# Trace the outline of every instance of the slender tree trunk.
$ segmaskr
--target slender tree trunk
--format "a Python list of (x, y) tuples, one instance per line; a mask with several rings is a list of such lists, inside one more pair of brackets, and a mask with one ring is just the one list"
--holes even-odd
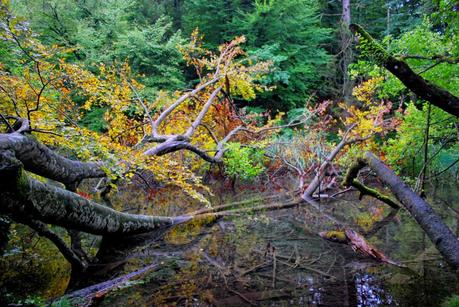
[(352, 37), (349, 30), (349, 26), (351, 22), (351, 9), (350, 0), (342, 0), (342, 21), (340, 29), (341, 43), (341, 56), (340, 61), (342, 73), (342, 93), (344, 100), (348, 103), (350, 102), (352, 93), (352, 83), (349, 76), (348, 71), (349, 64), (352, 62), (352, 54), (351, 41)]
[(388, 1), (386, 1), (386, 35), (390, 35), (391, 18), (390, 5)]
[(425, 184), (426, 176), (429, 160), (428, 154), (429, 142), (429, 138), (431, 118), (431, 103), (428, 103), (428, 108), (426, 118), (426, 124), (424, 136), (423, 153), (423, 165), (420, 173), (418, 177), (418, 181), (415, 190), (419, 193), (421, 197), (425, 198), (426, 197), (425, 188)]
[(350, 25), (351, 21), (351, 11), (350, 0), (342, 0), (342, 15), (343, 23), (349, 25)]
[(181, 29), (182, 27), (182, 6), (181, 8), (182, 3), (180, 2), (183, 0), (174, 0), (174, 21), (176, 29)]

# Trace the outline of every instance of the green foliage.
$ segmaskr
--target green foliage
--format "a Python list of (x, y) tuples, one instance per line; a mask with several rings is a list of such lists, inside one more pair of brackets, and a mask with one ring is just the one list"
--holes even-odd
[[(389, 164), (399, 171), (405, 170), (405, 173), (414, 177), (418, 175), (423, 165), (423, 158), (422, 151), (424, 143), (424, 134), (428, 109), (426, 104), (422, 110), (418, 110), (412, 102), (407, 107), (405, 114), (401, 118), (402, 122), (395, 137), (388, 141), (388, 145), (384, 148)], [(455, 125), (456, 119), (452, 116), (438, 108), (432, 106), (431, 117), (431, 124), (429, 135), (430, 140), (429, 145), (429, 150), (430, 164), (434, 171), (439, 171), (446, 168), (459, 158), (459, 146), (455, 141), (455, 136), (457, 132)], [(451, 167), (450, 172), (456, 169)]]
[(459, 307), (459, 295), (453, 295), (447, 299), (442, 303), (442, 307)]
[(178, 46), (182, 45), (184, 41), (181, 36), (180, 32), (172, 33), (172, 23), (167, 17), (162, 16), (152, 25), (132, 28), (124, 34), (120, 35), (119, 40), (115, 43), (114, 58), (120, 60), (127, 60), (133, 70), (144, 76), (141, 81), (148, 87), (150, 92), (156, 92), (162, 89), (171, 89), (175, 90), (183, 87), (184, 83), (183, 75), (180, 68), (182, 64), (182, 56), (178, 50)]
[[(403, 58), (408, 56), (405, 60), (415, 72), (420, 73), (422, 77), (446, 89), (455, 95), (459, 95), (459, 80), (456, 75), (459, 75), (459, 65), (453, 65), (445, 62), (441, 63), (436, 63), (428, 58), (438, 55), (459, 56), (459, 48), (457, 41), (434, 30), (432, 24), (428, 19), (424, 19), (422, 23), (412, 30), (406, 32), (396, 39), (389, 37), (383, 40), (383, 45), (392, 55)], [(405, 96), (406, 88), (398, 79), (391, 74), (388, 74), (382, 67), (378, 66), (371, 62), (360, 60), (351, 65), (351, 74), (355, 79), (382, 76), (386, 79), (381, 88), (379, 98), (407, 101), (411, 97)], [(424, 57), (427, 59), (409, 58), (409, 55), (415, 55), (419, 57)], [(364, 57), (368, 55), (364, 53)]]
[(221, 44), (232, 35), (229, 34), (232, 19), (236, 13), (236, 8), (232, 5), (236, 4), (234, 0), (215, 0), (211, 1), (203, 0), (190, 0), (185, 2), (184, 7), (183, 26), (185, 33), (191, 33), (194, 29), (198, 28), (200, 32), (204, 35), (204, 41), (211, 47), (215, 47)]
[[(453, 56), (459, 56), (459, 47), (457, 41), (453, 38), (440, 33), (434, 29), (432, 24), (429, 19), (424, 19), (423, 23), (414, 29), (404, 33), (397, 39), (390, 42), (390, 50), (393, 54), (402, 55), (419, 55), (427, 58), (438, 55)], [(422, 76), (426, 79), (446, 89), (455, 95), (459, 95), (459, 80), (457, 77), (459, 74), (459, 65), (454, 65), (447, 63), (440, 63), (429, 69), (436, 61), (421, 59), (413, 59), (407, 58), (406, 60), (409, 65), (414, 68), (416, 72), (422, 72)]]
[(159, 90), (175, 90), (185, 85), (182, 70), (182, 56), (177, 48), (184, 43), (180, 33), (173, 30), (170, 18), (166, 16), (158, 16), (156, 20), (151, 20), (146, 25), (144, 19), (136, 19), (136, 1), (132, 0), (87, 1), (55, 0), (24, 0), (15, 2), (13, 6), (19, 14), (24, 15), (31, 22), (31, 26), (34, 31), (40, 33), (41, 40), (47, 44), (56, 44), (73, 48), (74, 61), (83, 62), (95, 72), (99, 63), (110, 64), (127, 60), (135, 73), (143, 76), (141, 81), (149, 88), (145, 92), (151, 96)]
[[(330, 31), (322, 26), (319, 17), (319, 6), (317, 1), (305, 0), (272, 0), (266, 1), (218, 0), (214, 1), (200, 0), (185, 1), (184, 29), (187, 34), (197, 27), (204, 36), (204, 40), (214, 47), (224, 41), (236, 36), (243, 35), (247, 37), (248, 52), (254, 61), (264, 61), (269, 60), (274, 63), (270, 73), (260, 82), (264, 85), (275, 87), (272, 91), (264, 92), (253, 104), (261, 105), (270, 110), (287, 110), (293, 107), (301, 107), (310, 93), (322, 82), (325, 75), (325, 67), (330, 60), (329, 56), (323, 46), (330, 38)], [(321, 91), (326, 92), (323, 87)]]
[(52, 302), (51, 307), (71, 307), (72, 305), (70, 301), (66, 298), (62, 298), (56, 301)]
[(48, 240), (37, 236), (23, 225), (12, 224), (10, 239), (8, 247), (3, 257), (0, 257), (0, 292), (0, 305), (5, 303), (3, 299), (7, 300), (7, 303), (19, 302), (31, 305), (39, 305), (44, 299), (57, 296), (62, 295), (67, 285), (67, 282), (70, 275), (70, 266), (52, 243)]
[[(380, 99), (396, 101), (405, 110), (403, 114), (398, 115), (401, 122), (396, 134), (384, 149), (389, 163), (398, 171), (413, 178), (418, 175), (423, 165), (423, 148), (427, 114), (427, 105), (425, 101), (412, 101), (413, 97), (402, 83), (395, 77), (382, 68), (369, 61), (360, 60), (351, 66), (351, 74), (356, 80), (379, 77), (383, 77), (384, 81), (379, 87), (375, 95)], [(449, 91), (455, 95), (459, 95), (459, 66), (444, 62), (437, 62), (429, 58), (445, 55), (453, 57), (459, 55), (457, 43), (452, 37), (435, 30), (430, 20), (426, 18), (417, 26), (413, 29), (405, 32), (398, 38), (386, 37), (383, 41), (384, 48), (394, 56), (402, 59), (408, 63), (413, 70), (429, 81)], [(431, 117), (431, 126), (429, 136), (429, 167), (433, 174), (439, 172), (448, 167), (458, 158), (458, 147), (455, 136), (457, 132), (455, 125), (457, 120), (452, 116), (433, 106)], [(449, 171), (454, 173), (457, 167), (452, 167)]]
[(107, 122), (104, 119), (104, 113), (106, 112), (106, 108), (93, 108), (87, 113), (85, 115), (81, 120), (80, 123), (82, 126), (86, 127), (91, 130), (97, 132), (106, 132), (108, 128)]
[(275, 86), (274, 90), (263, 94), (257, 102), (270, 109), (288, 110), (288, 109), (303, 106), (309, 94), (314, 90), (319, 88), (318, 86), (323, 79), (325, 73), (324, 69), (330, 58), (326, 51), (322, 46), (330, 37), (330, 31), (322, 26), (319, 19), (317, 2), (308, 0), (272, 0), (270, 1), (257, 1), (254, 10), (244, 14), (234, 20), (233, 27), (247, 36), (247, 42), (255, 58), (263, 59), (269, 57), (274, 63), (274, 69), (265, 81), (268, 85)]
[(260, 149), (252, 147), (242, 147), (240, 143), (235, 142), (226, 144), (227, 150), (224, 155), (225, 171), (229, 176), (235, 176), (245, 180), (249, 180), (254, 178), (263, 172), (264, 168), (263, 164), (264, 156), (264, 151)]

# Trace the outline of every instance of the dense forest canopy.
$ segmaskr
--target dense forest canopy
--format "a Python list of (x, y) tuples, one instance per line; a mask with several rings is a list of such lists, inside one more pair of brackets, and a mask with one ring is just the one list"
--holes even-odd
[[(0, 6), (0, 193), (0, 270), (5, 270), (1, 279), (0, 304), (14, 303), (29, 298), (29, 304), (41, 304), (30, 297), (48, 299), (89, 284), (113, 249), (121, 249), (120, 242), (146, 241), (170, 233), (178, 236), (178, 227), (212, 228), (223, 220), (253, 214), (263, 216), (271, 211), (303, 206), (317, 209), (316, 215), (328, 220), (313, 230), (325, 240), (346, 244), (371, 259), (404, 268), (371, 245), (384, 246), (384, 241), (370, 238), (389, 223), (418, 227), (449, 268), (459, 267), (459, 202), (437, 198), (437, 190), (446, 185), (457, 195), (459, 176), (459, 2), (447, 0), (324, 1), (303, 0), (2, 0)], [(321, 208), (341, 200), (360, 205), (364, 196), (377, 202), (357, 213), (334, 216), (335, 210)], [(247, 190), (253, 190), (263, 201), (248, 207), (223, 203), (222, 199), (247, 198)], [(40, 286), (27, 286), (32, 295), (23, 296), (17, 288), (26, 274), (34, 275)], [(267, 201), (281, 190), (289, 196), (278, 203)], [(273, 265), (273, 287), (276, 280), (276, 254), (269, 244)], [(48, 239), (36, 243), (23, 239), (31, 233)], [(441, 215), (436, 205), (440, 199), (444, 203)], [(235, 293), (246, 303), (253, 299)], [(162, 200), (161, 191), (166, 191), (169, 201)], [(58, 250), (64, 258), (51, 255)], [(414, 224), (405, 221), (408, 213)], [(39, 263), (29, 267), (31, 259)]]

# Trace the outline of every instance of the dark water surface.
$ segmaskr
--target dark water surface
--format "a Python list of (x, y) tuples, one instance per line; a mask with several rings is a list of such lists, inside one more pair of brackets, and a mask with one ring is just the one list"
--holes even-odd
[[(374, 228), (390, 214), (390, 208), (370, 198), (359, 199), (356, 193), (347, 193), (331, 201), (321, 201), (319, 209), (308, 205), (268, 212), (244, 213), (204, 225), (206, 221), (189, 223), (164, 232), (141, 236), (135, 243), (117, 238), (101, 243), (105, 247), (99, 255), (100, 265), (95, 267), (92, 274), (81, 279), (77, 289), (100, 282), (106, 282), (149, 266), (154, 266), (135, 278), (119, 284), (108, 292), (102, 291), (90, 304), (97, 306), (335, 306), (440, 306), (445, 299), (459, 293), (459, 275), (448, 267), (423, 232), (406, 211), (402, 210), (393, 218), (381, 224), (377, 231), (366, 239), (393, 260), (403, 263), (407, 268), (384, 264), (355, 253), (348, 245), (326, 241), (317, 234), (322, 231), (339, 230), (339, 226), (325, 215), (330, 215), (363, 233)], [(130, 190), (118, 194), (119, 199), (113, 198), (117, 209), (133, 207), (135, 213), (165, 215), (179, 215), (202, 207), (172, 193), (168, 190), (155, 195), (154, 201), (138, 198), (142, 193)], [(8, 290), (33, 291), (39, 286), (46, 291), (44, 298), (63, 294), (69, 277), (66, 261), (62, 259), (53, 266), (62, 266), (63, 272), (48, 285), (29, 282), (30, 274), (14, 275), (20, 269), (10, 265), (6, 273), (16, 277)], [(457, 188), (446, 186), (436, 191), (429, 201), (453, 230), (459, 234), (459, 215), (455, 212), (459, 207)], [(266, 195), (260, 192), (246, 192), (217, 194), (211, 202), (216, 205), (242, 201), (247, 206), (288, 203), (291, 199), (286, 194)], [(52, 257), (53, 250), (49, 249), (48, 253), (33, 261), (37, 264)], [(88, 300), (72, 300), (72, 305), (87, 306)], [(90, 236), (83, 241), (96, 247), (97, 240)], [(49, 274), (59, 271), (48, 267)], [(16, 259), (22, 255), (18, 251)]]
[[(355, 253), (349, 246), (326, 241), (316, 234), (321, 231), (337, 229), (337, 225), (320, 214), (317, 209), (305, 205), (297, 208), (225, 219), (210, 227), (191, 225), (174, 230), (146, 245), (130, 250), (126, 262), (116, 269), (117, 274), (128, 273), (152, 263), (160, 264), (156, 269), (146, 274), (140, 279), (130, 282), (122, 288), (109, 293), (96, 303), (102, 306), (149, 306), (156, 305), (203, 306), (213, 305), (221, 306), (439, 306), (446, 298), (459, 293), (459, 275), (448, 268), (428, 239), (409, 215), (404, 210), (367, 240), (393, 259), (401, 262), (409, 268), (402, 268), (377, 262)], [(323, 203), (320, 209), (339, 218), (364, 227), (372, 227), (377, 218), (382, 219), (390, 211), (373, 200), (359, 201), (341, 200)], [(437, 210), (454, 230), (457, 226), (457, 218), (445, 206), (438, 204)], [(370, 216), (376, 216), (375, 220), (368, 220)], [(269, 201), (258, 201), (265, 204)]]

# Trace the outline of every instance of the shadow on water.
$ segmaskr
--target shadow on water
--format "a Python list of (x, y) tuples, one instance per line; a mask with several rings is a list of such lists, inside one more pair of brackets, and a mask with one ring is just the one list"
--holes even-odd
[[(409, 268), (402, 268), (376, 262), (353, 252), (349, 246), (325, 241), (316, 234), (321, 231), (333, 229), (337, 226), (319, 215), (312, 207), (302, 207), (220, 220), (210, 227), (197, 223), (180, 226), (166, 233), (144, 235), (129, 243), (118, 239), (104, 242), (99, 256), (100, 264), (92, 273), (92, 282), (99, 282), (134, 271), (153, 263), (158, 265), (138, 279), (125, 283), (117, 289), (101, 296), (93, 303), (101, 306), (128, 305), (142, 306), (161, 305), (200, 306), (239, 306), (244, 305), (285, 306), (438, 306), (446, 298), (459, 292), (459, 276), (449, 269), (420, 229), (406, 213), (402, 212), (390, 223), (369, 239), (371, 243), (379, 247), (391, 258), (403, 262)], [(354, 216), (357, 222), (374, 204), (370, 201), (358, 203), (345, 200), (323, 204), (324, 210), (341, 218)], [(442, 210), (443, 218), (453, 226), (458, 221)]]

